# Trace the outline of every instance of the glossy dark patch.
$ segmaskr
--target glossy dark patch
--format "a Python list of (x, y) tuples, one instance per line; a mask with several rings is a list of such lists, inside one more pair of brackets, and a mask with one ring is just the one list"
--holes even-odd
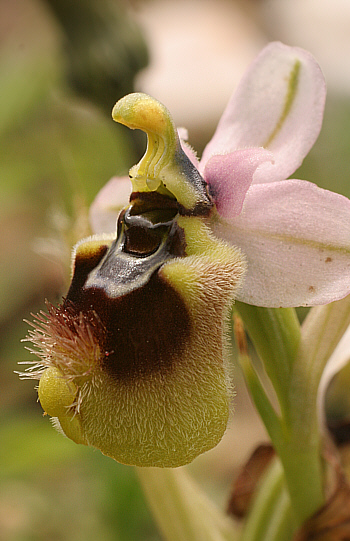
[(103, 364), (112, 377), (123, 380), (149, 376), (151, 373), (171, 369), (174, 362), (174, 354), (181, 354), (190, 335), (191, 327), (190, 316), (180, 295), (155, 272), (145, 285), (125, 295), (115, 298), (110, 298), (103, 289), (97, 288), (84, 289), (72, 298), (66, 300), (70, 305), (72, 301), (74, 308), (77, 312), (87, 313), (93, 310), (98, 316), (104, 329), (96, 338), (104, 354)]
[(159, 247), (161, 242), (161, 238), (150, 230), (146, 228), (136, 226), (134, 227), (130, 227), (126, 233), (125, 247), (125, 251), (132, 254), (141, 256), (150, 254), (155, 252)]
[(100, 333), (95, 325), (92, 330), (101, 349), (104, 353), (102, 362), (110, 374), (117, 379), (129, 379), (146, 376), (155, 371), (170, 369), (173, 365), (175, 353), (181, 353), (190, 334), (191, 326), (190, 316), (183, 299), (158, 273), (164, 263), (176, 257), (184, 256), (186, 247), (183, 230), (178, 226), (175, 218), (177, 213), (165, 206), (160, 208), (158, 213), (150, 208), (147, 197), (145, 206), (138, 202), (138, 209), (141, 214), (133, 214), (130, 208), (121, 213), (118, 224), (118, 236), (109, 248), (104, 249), (89, 262), (77, 255), (73, 280), (63, 307), (73, 307), (78, 317), (81, 312), (88, 319), (101, 321)]
[[(143, 206), (140, 202), (135, 202), (135, 204), (122, 212), (119, 217), (118, 222), (118, 235), (122, 235), (124, 228), (125, 236), (124, 251), (135, 255), (144, 256), (153, 254), (160, 246), (164, 238), (170, 234), (173, 238), (172, 247), (169, 246), (169, 251), (173, 251), (174, 247), (175, 236), (172, 235), (171, 231), (177, 211), (172, 208), (149, 209), (147, 205)], [(134, 206), (139, 206), (139, 213), (135, 214), (134, 210)]]

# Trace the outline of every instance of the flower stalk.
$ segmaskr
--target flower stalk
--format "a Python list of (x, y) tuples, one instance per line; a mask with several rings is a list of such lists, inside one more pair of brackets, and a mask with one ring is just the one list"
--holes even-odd
[(288, 491), (285, 484), (284, 471), (280, 461), (277, 457), (268, 468), (257, 489), (255, 497), (249, 514), (245, 523), (240, 541), (290, 541), (296, 529), (295, 519)]
[[(286, 469), (286, 476), (292, 498), (299, 509), (298, 514), (304, 520), (314, 512), (324, 503), (325, 477), (322, 456), (322, 445), (325, 428), (321, 422), (323, 418), (319, 407), (323, 407), (323, 402), (319, 397), (319, 389), (321, 378), (328, 360), (342, 337), (350, 322), (350, 296), (330, 304), (311, 309), (302, 327), (300, 347), (294, 363), (293, 370), (290, 381), (289, 398), (289, 419), (287, 425), (287, 430), (290, 439), (287, 447), (281, 455), (281, 459), (284, 464), (288, 463), (289, 476)], [(310, 492), (313, 499), (305, 498), (305, 491)]]
[(279, 400), (281, 415), (279, 416), (273, 408), (248, 356), (240, 351), (240, 363), (253, 399), (283, 465), (286, 483), (299, 526), (324, 503), (325, 477), (322, 454), (323, 427), (320, 423), (318, 392), (321, 377), (327, 362), (350, 322), (350, 296), (331, 304), (311, 309), (300, 331), (294, 312), (290, 309), (265, 309), (237, 303), (236, 308), (244, 319), (246, 326)]
[(170, 469), (138, 468), (137, 472), (151, 508), (163, 535), (166, 541), (238, 541), (238, 532), (233, 521), (217, 508), (211, 500), (201, 491), (199, 487), (187, 472), (183, 469)]
[(236, 301), (235, 308), (243, 318), (245, 326), (254, 344), (256, 350), (263, 361), (266, 372), (271, 381), (277, 396), (282, 413), (287, 411), (288, 407), (288, 390), (290, 377), (299, 346), (301, 334), (300, 327), (296, 313), (293, 308), (283, 308), (279, 309), (258, 307)]
[(281, 460), (287, 485), (299, 526), (320, 507), (324, 501), (323, 490), (323, 473), (321, 459), (321, 446), (316, 413), (316, 400), (313, 409), (303, 410), (303, 416), (297, 423), (293, 414), (295, 401), (300, 399), (299, 393), (303, 394), (307, 393), (308, 379), (303, 380), (303, 384), (297, 387), (298, 396), (291, 397), (289, 387), (293, 378), (294, 365), (296, 361), (300, 339), (300, 331), (292, 311), (288, 309), (266, 309), (244, 306), (240, 302), (237, 307), (247, 325), (249, 334), (259, 354), (279, 400), (280, 416), (274, 411), (253, 367), (244, 356), (242, 367), (251, 396), (268, 431), (272, 442)]

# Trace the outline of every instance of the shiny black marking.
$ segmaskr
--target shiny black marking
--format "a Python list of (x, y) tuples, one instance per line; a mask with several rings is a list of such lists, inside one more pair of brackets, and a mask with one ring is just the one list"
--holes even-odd
[(114, 298), (108, 297), (103, 289), (95, 288), (83, 289), (77, 297), (66, 301), (72, 303), (77, 313), (81, 312), (87, 314), (93, 310), (101, 322), (101, 332), (95, 337), (104, 353), (102, 361), (103, 366), (114, 379), (121, 380), (128, 380), (148, 377), (155, 372), (170, 370), (174, 366), (175, 354), (177, 359), (185, 347), (191, 331), (191, 323), (188, 311), (180, 295), (155, 272), (144, 286), (120, 297)]
[(121, 213), (118, 222), (118, 236), (110, 247), (103, 246), (96, 254), (92, 253), (91, 261), (77, 252), (73, 279), (62, 309), (73, 307), (77, 318), (81, 312), (91, 322), (100, 321), (100, 332), (97, 332), (98, 326), (92, 324), (91, 328), (103, 354), (102, 363), (113, 378), (126, 380), (147, 376), (155, 371), (170, 369), (173, 365), (175, 353), (180, 354), (185, 346), (191, 331), (191, 320), (184, 300), (159, 274), (159, 270), (166, 261), (185, 255), (186, 244), (183, 231), (176, 223), (177, 209), (171, 205), (167, 206), (169, 198), (157, 199), (160, 209), (154, 210), (156, 199), (153, 195), (149, 198), (137, 198), (138, 214), (134, 213), (133, 205)]

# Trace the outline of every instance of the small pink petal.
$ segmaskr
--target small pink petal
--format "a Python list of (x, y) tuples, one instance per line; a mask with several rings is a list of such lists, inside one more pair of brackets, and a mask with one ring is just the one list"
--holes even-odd
[(298, 180), (288, 180), (269, 184), (252, 185), (247, 193), (241, 214), (228, 223), (213, 223), (213, 229), (215, 234), (241, 248), (247, 259), (248, 269), (242, 288), (237, 297), (241, 301), (254, 305), (271, 307), (306, 306), (325, 304), (344, 297), (350, 293), (350, 201), (345, 197), (319, 188), (313, 184)]
[(188, 133), (186, 129), (181, 127), (177, 129), (182, 149), (187, 156), (195, 167), (199, 170), (199, 163), (196, 152), (195, 151), (190, 145), (188, 142)]
[(129, 198), (132, 190), (131, 183), (129, 177), (125, 176), (126, 177), (112, 177), (109, 181), (100, 191), (93, 202), (90, 208), (89, 217), (91, 228), (93, 233), (107, 233), (116, 231), (116, 223), (120, 210), (126, 206), (129, 202)]
[(188, 141), (188, 130), (186, 128), (182, 127), (177, 127), (177, 130), (180, 141), (184, 141), (184, 142)]
[(229, 154), (212, 156), (205, 165), (203, 176), (209, 186), (209, 191), (213, 198), (219, 213), (222, 217), (228, 220), (239, 214), (242, 209), (243, 203), (246, 193), (252, 182), (253, 176), (258, 166), (267, 161), (273, 161), (273, 157), (270, 152), (262, 148), (253, 148), (249, 149), (239, 150)]
[(268, 182), (282, 180), (290, 176), (300, 165), (317, 138), (322, 124), (326, 90), (324, 78), (318, 65), (311, 54), (299, 48), (289, 47), (278, 42), (274, 42), (268, 45), (260, 54), (248, 70), (224, 112), (213, 138), (204, 150), (202, 161), (206, 163), (213, 154), (225, 154), (241, 148), (254, 147), (265, 147), (272, 151), (275, 157), (275, 164), (267, 163), (261, 166), (254, 177), (254, 182)]

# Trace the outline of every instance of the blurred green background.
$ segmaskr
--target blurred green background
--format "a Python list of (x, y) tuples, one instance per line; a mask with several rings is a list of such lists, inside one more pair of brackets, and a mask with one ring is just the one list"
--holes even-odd
[[(75, 242), (89, 233), (88, 208), (99, 189), (115, 174), (124, 174), (139, 157), (143, 145), (138, 137), (112, 122), (110, 112), (117, 99), (134, 89), (135, 76), (150, 60), (147, 41), (133, 14), (149, 2), (120, 2), (116, 0), (0, 0), (0, 254), (0, 541), (110, 541), (156, 541), (160, 539), (132, 468), (120, 465), (91, 449), (76, 445), (54, 432), (36, 400), (33, 381), (20, 381), (15, 373), (17, 362), (31, 357), (21, 342), (29, 327), (22, 320), (44, 308), (44, 299), (58, 303), (66, 289), (69, 277), (70, 250)], [(307, 179), (350, 197), (350, 99), (345, 93), (329, 94), (323, 131), (316, 145), (295, 177)], [(235, 465), (231, 457), (242, 456), (226, 443), (218, 455), (219, 462), (199, 458), (192, 470), (215, 492), (209, 481), (219, 480), (221, 493), (217, 498), (221, 503), (225, 499)], [(348, 392), (350, 373), (346, 368), (329, 393), (329, 410), (341, 417), (350, 411)], [(235, 423), (250, 428), (245, 437), (251, 438), (257, 422), (242, 391), (237, 397)], [(238, 2), (268, 39), (282, 39), (277, 28), (265, 27), (263, 20), (257, 17), (257, 1)], [(199, 129), (194, 144), (202, 150), (206, 141)], [(192, 83), (190, 77), (179, 82), (185, 88)], [(240, 376), (236, 372), (236, 389), (240, 391)], [(212, 133), (215, 127), (209, 123), (206, 132)], [(203, 475), (203, 464), (211, 465)]]

